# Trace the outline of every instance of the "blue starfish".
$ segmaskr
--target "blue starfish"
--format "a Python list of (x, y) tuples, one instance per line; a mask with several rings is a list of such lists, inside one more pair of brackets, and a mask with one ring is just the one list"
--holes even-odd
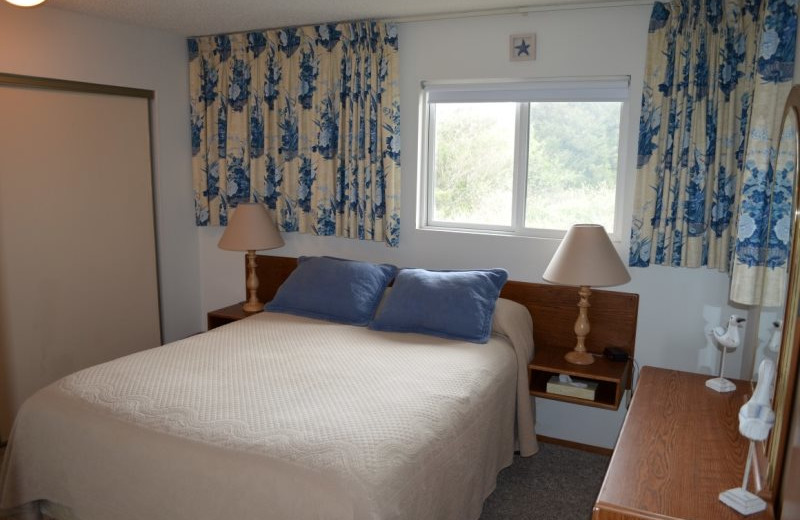
[(519, 44), (514, 47), (518, 53), (515, 55), (520, 56), (525, 55), (530, 56), (529, 47), (530, 49), (530, 44), (528, 43), (523, 39), (520, 44)]

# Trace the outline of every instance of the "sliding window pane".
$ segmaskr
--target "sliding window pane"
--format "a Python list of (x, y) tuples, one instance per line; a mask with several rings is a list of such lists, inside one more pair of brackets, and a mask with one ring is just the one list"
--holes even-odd
[(603, 225), (609, 233), (613, 233), (622, 102), (532, 102), (530, 106), (530, 123), (525, 224), (526, 228), (564, 230), (576, 223), (594, 223)]
[(491, 226), (512, 226), (512, 210), (516, 103), (436, 103), (435, 108), (435, 156), (433, 190), (433, 221), (457, 224), (461, 223)]

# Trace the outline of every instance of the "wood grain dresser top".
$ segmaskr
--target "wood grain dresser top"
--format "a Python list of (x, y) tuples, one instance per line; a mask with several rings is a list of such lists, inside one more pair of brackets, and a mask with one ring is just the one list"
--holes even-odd
[[(738, 410), (751, 394), (749, 381), (735, 381), (737, 390), (727, 393), (718, 393), (706, 387), (705, 382), (710, 376), (644, 366), (634, 397), (595, 507), (595, 519), (630, 518), (718, 520), (734, 519), (739, 520), (743, 517), (719, 501), (718, 493), (741, 485), (748, 449), (748, 441), (738, 433)], [(770, 511), (748, 516), (748, 520), (772, 518)]]

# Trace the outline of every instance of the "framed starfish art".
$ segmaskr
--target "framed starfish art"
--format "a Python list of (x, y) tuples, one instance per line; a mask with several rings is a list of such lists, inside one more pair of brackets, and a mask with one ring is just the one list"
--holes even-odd
[(528, 61), (535, 60), (536, 43), (535, 42), (535, 34), (515, 34), (510, 36), (510, 61)]

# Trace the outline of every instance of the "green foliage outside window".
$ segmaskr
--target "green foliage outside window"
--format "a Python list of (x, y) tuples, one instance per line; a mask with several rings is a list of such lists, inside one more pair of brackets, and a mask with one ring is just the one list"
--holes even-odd
[(435, 219), (439, 221), (484, 224), (510, 225), (514, 166), (515, 103), (474, 103), (470, 104), (438, 104), (436, 111), (436, 150)]
[[(621, 102), (538, 102), (530, 104), (530, 110), (525, 227), (543, 229), (568, 229), (573, 223), (596, 223), (604, 225), (610, 233), (613, 229)], [(508, 226), (512, 224), (516, 103), (441, 103), (436, 105), (435, 130), (435, 154), (434, 221)]]
[(621, 103), (584, 102), (531, 103), (525, 227), (551, 229), (567, 229), (574, 223), (595, 223), (603, 225), (610, 233), (613, 229)]

